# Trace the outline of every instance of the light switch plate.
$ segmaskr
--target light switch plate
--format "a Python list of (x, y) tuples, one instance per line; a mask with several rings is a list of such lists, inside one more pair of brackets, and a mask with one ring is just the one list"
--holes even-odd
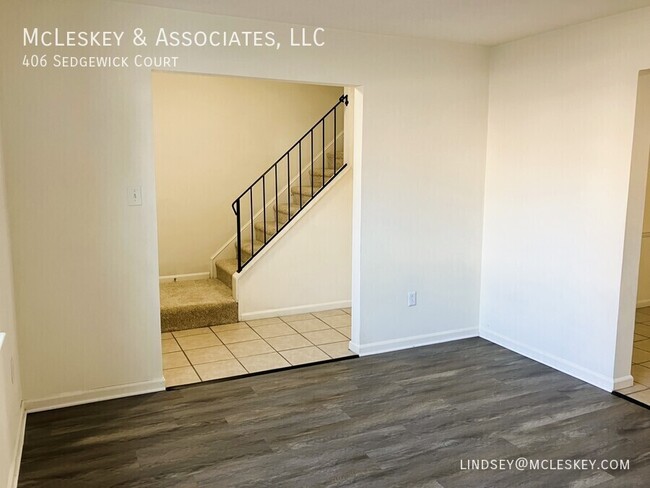
[(129, 206), (142, 206), (142, 186), (133, 186), (128, 188), (127, 195), (127, 201)]

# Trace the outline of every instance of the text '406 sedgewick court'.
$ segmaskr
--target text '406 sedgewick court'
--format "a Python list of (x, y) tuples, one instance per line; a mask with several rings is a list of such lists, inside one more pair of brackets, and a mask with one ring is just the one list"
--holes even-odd
[(24, 55), (22, 65), (29, 68), (44, 68), (48, 67), (59, 68), (128, 68), (132, 67), (141, 68), (174, 68), (178, 66), (179, 57), (175, 56), (151, 56), (137, 55), (132, 57), (128, 56), (68, 56), (57, 54), (52, 56), (35, 54), (33, 55)]

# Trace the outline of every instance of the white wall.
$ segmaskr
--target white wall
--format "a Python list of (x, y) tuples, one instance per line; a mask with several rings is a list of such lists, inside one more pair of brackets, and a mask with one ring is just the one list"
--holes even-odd
[[(360, 304), (359, 343), (379, 349), (399, 347), (477, 333), (486, 129), (488, 59), (485, 47), (329, 30), (322, 48), (288, 48), (288, 25), (204, 15), (104, 1), (60, 0), (5, 0), (2, 5), (1, 48), (6, 60), (2, 76), (7, 88), (0, 102), (0, 112), (6, 127), (6, 159), (9, 205), (14, 250), (16, 298), (21, 345), (25, 397), (31, 401), (64, 395), (64, 399), (157, 386), (161, 376), (158, 304), (158, 278), (151, 89), (151, 73), (143, 69), (109, 70), (29, 70), (20, 66), (22, 26), (36, 26), (75, 30), (145, 29), (152, 33), (162, 26), (184, 30), (276, 30), (284, 48), (157, 49), (155, 53), (181, 56), (178, 71), (258, 77), (346, 86), (363, 85), (364, 111), (360, 214), (358, 299)], [(126, 187), (142, 184), (144, 202), (142, 207), (126, 207)], [(419, 306), (406, 308), (407, 291), (418, 290)], [(67, 54), (106, 53), (100, 50), (71, 48)], [(120, 55), (144, 52), (129, 45), (120, 49)]]
[[(3, 1), (0, 17), (3, 92), (0, 107), (4, 131), (6, 179), (13, 254), (17, 320), (20, 333), (20, 358), (23, 374), (23, 393), (27, 408), (32, 409), (163, 388), (160, 331), (151, 104), (150, 73), (57, 69), (28, 70), (21, 66), (22, 24), (77, 29), (128, 25), (132, 21), (128, 15), (115, 16), (115, 4), (103, 2)], [(125, 204), (128, 185), (143, 185), (143, 206), (130, 207)]]
[[(621, 285), (632, 289), (632, 305), (621, 306), (621, 328), (629, 333), (633, 324), (633, 305), (637, 276), (622, 276), (622, 272), (638, 71), (650, 66), (650, 8), (543, 34), (494, 48), (491, 58), (481, 305), (481, 335), (609, 390), (616, 382), (629, 382), (630, 357), (620, 362), (628, 367), (614, 367)], [(640, 242), (640, 211), (637, 215), (638, 229), (635, 239)], [(635, 208), (643, 205), (642, 198), (632, 202)]]
[(352, 172), (346, 169), (292, 223), (286, 234), (279, 235), (268, 248), (238, 276), (236, 286), (239, 311), (242, 320), (247, 320), (338, 308), (349, 307), (351, 298), (352, 248)]
[(4, 167), (2, 143), (0, 134), (0, 334), (5, 333), (4, 341), (0, 340), (0, 486), (14, 486), (14, 480), (18, 472), (19, 456), (24, 428), (24, 414), (21, 403), (22, 397), (19, 366), (18, 361), (18, 344), (15, 314), (10, 242), (5, 196)]
[[(650, 158), (650, 70), (642, 72), (640, 76), (637, 100), (637, 112), (633, 150), (633, 166), (638, 167), (639, 173), (632, 173), (631, 180), (643, 179), (642, 173), (646, 173), (646, 191), (644, 201), (641, 252), (639, 268), (637, 299), (637, 307), (643, 307), (650, 306), (650, 186), (648, 182), (650, 175), (647, 169)], [(641, 187), (637, 186), (630, 189), (638, 188), (641, 192)]]
[(342, 88), (308, 84), (299, 84), (247, 78), (195, 75), (185, 73), (153, 72), (154, 141), (156, 168), (156, 193), (157, 199), (159, 264), (161, 276), (210, 272), (210, 257), (235, 234), (235, 217), (231, 208), (232, 202), (337, 102), (342, 93)]

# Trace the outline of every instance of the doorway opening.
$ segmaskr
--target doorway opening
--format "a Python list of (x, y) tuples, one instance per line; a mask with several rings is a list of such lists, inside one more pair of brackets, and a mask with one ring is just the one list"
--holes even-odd
[[(639, 73), (630, 183), (630, 192), (626, 233), (622, 294), (616, 353), (615, 378), (627, 378), (616, 389), (617, 394), (627, 397), (637, 403), (650, 407), (650, 186), (649, 182), (650, 148), (650, 69)], [(628, 308), (636, 310), (634, 314), (628, 312)]]
[(349, 348), (352, 335), (352, 168), (356, 160), (353, 88), (272, 80), (172, 72), (152, 72), (152, 85), (161, 304), (161, 326), (164, 376), (168, 387), (222, 379), (356, 356)]

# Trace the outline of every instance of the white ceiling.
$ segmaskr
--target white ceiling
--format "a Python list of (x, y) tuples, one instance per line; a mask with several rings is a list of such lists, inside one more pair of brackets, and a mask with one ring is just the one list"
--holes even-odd
[(595, 19), (650, 5), (650, 0), (121, 0), (126, 2), (152, 5), (229, 16), (333, 28), (392, 35), (432, 38), (489, 45), (499, 44), (565, 26)]

